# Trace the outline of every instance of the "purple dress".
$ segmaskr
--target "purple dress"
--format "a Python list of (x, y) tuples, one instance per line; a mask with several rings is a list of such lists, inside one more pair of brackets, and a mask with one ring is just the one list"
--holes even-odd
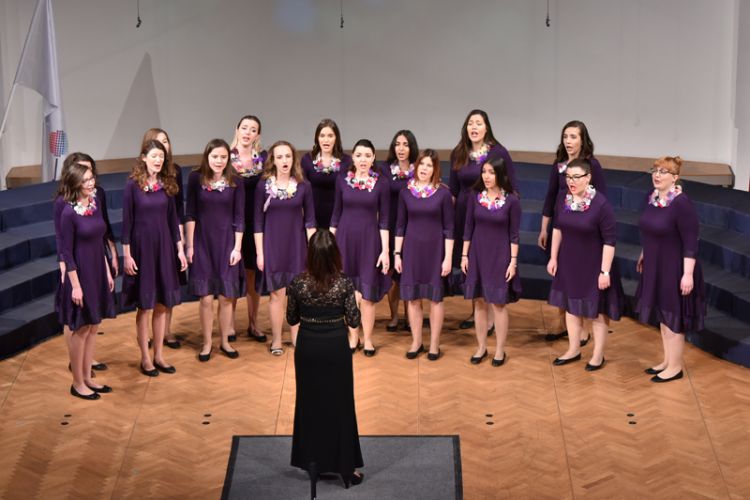
[[(668, 207), (659, 208), (652, 205), (647, 201), (639, 220), (639, 226), (643, 248), (643, 270), (636, 293), (636, 311), (641, 321), (654, 324), (663, 323), (675, 333), (684, 333), (688, 331), (700, 331), (703, 327), (706, 314), (706, 306), (703, 277), (700, 263), (697, 259), (699, 234), (699, 223), (696, 211), (690, 199), (684, 194), (679, 194)], [(693, 276), (694, 288), (688, 296), (682, 296), (680, 289), (680, 283), (683, 272), (683, 258), (696, 258)]]
[(559, 250), (557, 272), (552, 281), (548, 302), (576, 316), (594, 318), (601, 314), (618, 321), (624, 311), (625, 299), (618, 270), (614, 259), (610, 271), (610, 287), (605, 290), (598, 290), (598, 279), (601, 271), (603, 245), (615, 246), (616, 240), (616, 222), (612, 207), (603, 195), (596, 193), (588, 210), (582, 212), (565, 210), (563, 198), (556, 212), (558, 216), (554, 227), (562, 232), (562, 239)]
[[(244, 217), (247, 224), (254, 219), (255, 203), (255, 192), (263, 171), (262, 167), (267, 159), (267, 151), (262, 151), (258, 157), (258, 161), (261, 167), (259, 171), (249, 170), (243, 173), (241, 163), (238, 156), (238, 151), (235, 147), (230, 154), (233, 160), (233, 165), (238, 172), (245, 189), (245, 200)], [(244, 231), (242, 243), (242, 256), (245, 270), (257, 270), (257, 252), (256, 250), (253, 231)]]
[(121, 241), (123, 245), (130, 245), (130, 252), (138, 268), (137, 274), (133, 276), (124, 274), (122, 288), (121, 301), (124, 308), (135, 306), (141, 309), (153, 309), (157, 303), (170, 308), (181, 302), (181, 293), (177, 270), (176, 243), (180, 241), (179, 223), (174, 196), (168, 196), (164, 189), (154, 192), (146, 192), (132, 179), (128, 179), (123, 194), (123, 221)]
[(244, 232), (244, 189), (240, 180), (235, 178), (236, 187), (228, 186), (221, 191), (217, 190), (210, 191), (201, 185), (199, 172), (194, 171), (189, 174), (187, 190), (186, 220), (195, 222), (193, 241), (193, 261), (189, 268), (188, 292), (199, 297), (210, 295), (221, 295), (228, 298), (237, 298), (245, 295), (245, 281), (241, 262), (230, 267), (230, 256), (235, 243), (235, 232)]
[[(56, 236), (55, 240), (58, 251), (58, 262), (63, 260), (60, 254), (60, 249), (62, 248), (61, 233), (61, 217), (64, 207), (68, 205), (61, 196), (57, 195), (53, 203), (53, 223)], [(106, 198), (106, 192), (101, 186), (96, 186), (96, 192), (98, 208), (101, 213), (105, 223), (105, 242), (114, 240), (113, 234), (108, 214)], [(109, 261), (112, 257), (109, 253), (109, 247), (107, 244), (105, 251)]]
[(454, 211), (452, 197), (446, 186), (440, 186), (429, 198), (418, 198), (407, 188), (400, 191), (396, 229), (396, 235), (404, 238), (402, 249), (402, 271), (400, 283), (400, 295), (403, 300), (427, 299), (436, 302), (441, 302), (446, 292), (446, 279), (441, 276), (442, 262), (445, 256), (445, 240), (453, 238)]
[(78, 215), (67, 202), (61, 211), (60, 220), (60, 256), (65, 263), (67, 272), (76, 271), (83, 294), (83, 306), (79, 307), (72, 302), (72, 288), (70, 279), (65, 278), (56, 297), (56, 308), (59, 322), (74, 331), (86, 325), (95, 325), (101, 323), (102, 319), (115, 317), (114, 295), (109, 289), (107, 278), (107, 265), (105, 253), (105, 244), (106, 224), (100, 206), (99, 193), (96, 197), (97, 210), (90, 216)]
[(256, 289), (258, 293), (265, 294), (287, 287), (293, 278), (306, 269), (306, 251), (307, 247), (306, 228), (316, 228), (313, 197), (310, 184), (305, 181), (297, 184), (297, 190), (291, 199), (279, 199), (266, 194), (266, 181), (261, 180), (255, 188), (254, 232), (263, 234), (264, 271), (256, 275)]
[[(408, 182), (413, 176), (413, 170), (407, 178), (396, 178), (392, 175), (390, 165), (383, 161), (380, 167), (380, 173), (389, 180), (390, 187), (389, 192), (390, 205), (389, 208), (389, 246), (391, 263), (394, 263), (394, 258), (396, 227), (398, 213), (399, 195), (401, 191), (405, 188)], [(393, 269), (390, 275), (394, 281), (400, 281), (400, 274)]]
[[(459, 170), (455, 170), (451, 164), (449, 183), (451, 193), (456, 199), (456, 204), (454, 230), (454, 240), (459, 243), (463, 241), (463, 233), (465, 226), (467, 208), (469, 199), (473, 192), (472, 187), (480, 176), (483, 165), (469, 158), (469, 162)], [(499, 143), (492, 146), (489, 151), (488, 158), (500, 156), (504, 159), (509, 179), (514, 191), (518, 191), (515, 169), (511, 158), (506, 148)], [(454, 245), (453, 258), (453, 273), (451, 277), (451, 284), (456, 293), (462, 293), (463, 274), (460, 270), (460, 264), (462, 251), (461, 244)]]
[(378, 302), (386, 295), (391, 285), (391, 279), (375, 266), (382, 249), (379, 230), (388, 230), (390, 204), (389, 199), (389, 181), (379, 174), (372, 191), (356, 189), (347, 184), (345, 172), (337, 179), (334, 208), (330, 224), (331, 228), (337, 228), (336, 239), (342, 255), (343, 271), (352, 281), (364, 299), (373, 302)]
[[(178, 190), (174, 197), (176, 212), (179, 221), (179, 225), (183, 225), (185, 221), (184, 194), (182, 171), (181, 167), (174, 163), (175, 173), (175, 178), (178, 188)], [(174, 248), (175, 254), (175, 263), (180, 286), (187, 285), (187, 271), (182, 271), (180, 262), (177, 256), (177, 247)]]
[(465, 228), (463, 234), (464, 241), (471, 241), (468, 256), (468, 270), (464, 284), (464, 297), (468, 299), (482, 298), (488, 303), (502, 305), (518, 301), (522, 292), (520, 276), (516, 267), (516, 273), (510, 283), (506, 282), (505, 274), (511, 261), (511, 243), (518, 244), (521, 213), (520, 200), (516, 194), (507, 194), (504, 205), (496, 210), (491, 210), (481, 205), (479, 201), (480, 193), (474, 192), (468, 204)]
[(305, 178), (311, 185), (316, 219), (316, 226), (320, 228), (329, 228), (334, 205), (336, 182), (337, 178), (341, 175), (345, 175), (352, 163), (351, 156), (344, 154), (341, 160), (339, 173), (329, 173), (317, 172), (312, 164), (313, 160), (310, 153), (306, 153), (301, 160), (301, 166), (303, 170)]

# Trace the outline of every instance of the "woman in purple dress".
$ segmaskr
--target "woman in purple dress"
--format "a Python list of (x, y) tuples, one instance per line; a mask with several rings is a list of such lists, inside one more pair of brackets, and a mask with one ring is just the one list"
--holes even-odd
[[(141, 145), (142, 150), (150, 140), (155, 140), (163, 144), (166, 152), (164, 167), (168, 172), (172, 172), (177, 186), (177, 191), (174, 196), (174, 200), (179, 224), (179, 229), (181, 241), (185, 242), (184, 223), (185, 218), (183, 180), (182, 173), (180, 166), (173, 162), (173, 158), (171, 146), (171, 140), (165, 130), (160, 128), (152, 128), (147, 130), (144, 134)], [(172, 307), (166, 309), (164, 343), (168, 348), (176, 349), (181, 347), (181, 343), (171, 331)], [(180, 286), (187, 284), (187, 276), (186, 271), (182, 269), (181, 262), (175, 252), (175, 260)]]
[[(387, 160), (381, 167), (381, 175), (390, 179), (390, 208), (389, 232), (390, 238), (389, 247), (392, 251), (395, 247), (394, 240), (395, 237), (399, 195), (406, 185), (414, 176), (414, 168), (416, 159), (419, 152), (417, 141), (413, 133), (409, 130), (400, 130), (394, 136), (390, 145)], [(388, 294), (388, 299), (391, 316), (390, 322), (386, 325), (386, 330), (390, 332), (397, 332), (398, 324), (399, 282), (400, 276), (399, 272), (395, 271), (391, 275), (393, 282)], [(392, 252), (390, 256), (393, 262), (394, 258)], [(406, 322), (408, 325), (408, 314)]]
[[(82, 152), (73, 152), (66, 157), (61, 172), (60, 180), (53, 204), (53, 219), (60, 272), (61, 285), (65, 283), (66, 273), (65, 263), (61, 254), (62, 245), (60, 224), (62, 212), (67, 203), (64, 198), (65, 188), (63, 181), (69, 168), (77, 163), (91, 169), (95, 179), (96, 177), (96, 164), (92, 157)], [(99, 210), (104, 218), (107, 230), (105, 237), (109, 249), (108, 258), (113, 278), (117, 277), (118, 267), (117, 251), (113, 241), (112, 231), (106, 208), (106, 194), (103, 188), (97, 186), (96, 192), (101, 199)], [(93, 359), (91, 369), (98, 371), (107, 370), (107, 364)], [(66, 344), (69, 349), (72, 332), (63, 325), (63, 333)], [(71, 365), (68, 370), (72, 370)]]
[(613, 261), (616, 241), (616, 222), (613, 210), (606, 198), (591, 185), (591, 165), (587, 159), (575, 159), (568, 164), (565, 175), (569, 193), (560, 201), (551, 244), (551, 256), (546, 269), (553, 278), (548, 301), (551, 305), (564, 309), (569, 341), (569, 347), (563, 355), (554, 360), (553, 365), (564, 365), (581, 359), (580, 340), (584, 317), (591, 319), (594, 339), (594, 349), (591, 359), (586, 366), (586, 371), (595, 371), (605, 366), (604, 351), (610, 319), (619, 320), (624, 307), (624, 295), (618, 271)]
[[(556, 158), (551, 168), (547, 191), (543, 205), (541, 229), (538, 238), (538, 246), (546, 251), (548, 258), (550, 248), (548, 244), (555, 218), (556, 207), (561, 206), (560, 201), (567, 195), (568, 191), (565, 175), (567, 165), (573, 160), (579, 158), (587, 159), (591, 165), (591, 183), (599, 194), (607, 195), (606, 184), (602, 168), (598, 160), (593, 156), (594, 146), (584, 122), (574, 120), (565, 124), (561, 132), (560, 142), (556, 154)], [(554, 341), (567, 335), (564, 325), (565, 319), (564, 309), (559, 309), (559, 326), (556, 333), (550, 332), (546, 334), (545, 340)], [(588, 343), (588, 338), (581, 340), (582, 347)]]
[[(262, 150), (261, 141), (261, 123), (258, 117), (251, 115), (246, 115), (240, 119), (235, 131), (234, 139), (231, 145), (230, 158), (233, 167), (242, 179), (245, 190), (245, 206), (244, 215), (247, 226), (253, 221), (255, 205), (255, 194), (256, 188), (263, 172), (264, 164), (268, 156), (266, 151)], [(244, 234), (242, 244), (242, 255), (245, 268), (245, 278), (248, 285), (246, 299), (247, 304), (248, 324), (247, 335), (259, 342), (265, 342), (268, 338), (257, 328), (257, 319), (260, 297), (253, 285), (256, 281), (257, 261), (257, 256), (253, 231), (247, 230)], [(236, 309), (236, 300), (233, 305)]]
[(200, 316), (203, 338), (203, 346), (198, 356), (199, 361), (209, 361), (212, 349), (213, 297), (219, 296), (219, 325), (221, 336), (220, 350), (230, 358), (237, 358), (240, 354), (231, 347), (228, 338), (233, 326), (232, 300), (245, 295), (244, 273), (242, 269), (241, 243), (244, 230), (244, 188), (238, 182), (229, 160), (229, 145), (221, 139), (213, 139), (206, 145), (200, 167), (192, 172), (188, 179), (186, 217), (187, 260), (190, 265), (188, 288), (190, 293), (200, 297)]
[(407, 359), (415, 359), (424, 349), (422, 341), (423, 315), (421, 299), (430, 300), (430, 345), (427, 359), (434, 361), (440, 358), (439, 340), (444, 318), (444, 307), (443, 298), (446, 292), (445, 278), (450, 274), (453, 245), (453, 229), (454, 217), (453, 200), (449, 190), (440, 181), (440, 163), (437, 151), (426, 148), (416, 159), (416, 174), (400, 193), (396, 229), (394, 257), (394, 269), (401, 274), (400, 288), (402, 298), (408, 302), (409, 319), (412, 335), (412, 344), (406, 354)]
[[(364, 338), (364, 354), (369, 357), (374, 356), (376, 352), (372, 339), (375, 317), (375, 306), (387, 293), (392, 283), (388, 275), (390, 262), (389, 253), (389, 181), (372, 169), (375, 157), (375, 148), (369, 140), (363, 138), (355, 144), (353, 151), (353, 164), (345, 174), (339, 177), (336, 187), (334, 210), (331, 220), (331, 230), (336, 236), (343, 258), (344, 273), (354, 282), (362, 316), (362, 327)], [(360, 344), (357, 330), (350, 330), (350, 346), (354, 351)]]
[[(272, 333), (271, 354), (277, 356), (283, 355), (282, 340), (286, 288), (293, 278), (305, 270), (307, 241), (316, 230), (313, 196), (310, 184), (303, 177), (296, 150), (288, 141), (278, 141), (271, 146), (262, 179), (255, 188), (254, 235), (257, 254), (257, 268), (262, 274), (256, 281), (257, 293), (270, 294), (269, 308)], [(292, 343), (296, 345), (297, 326), (291, 326)]]
[(649, 195), (639, 220), (639, 225), (643, 248), (637, 264), (637, 269), (641, 276), (636, 293), (636, 310), (641, 321), (660, 325), (664, 353), (662, 362), (644, 371), (652, 376), (652, 382), (666, 382), (683, 378), (682, 357), (686, 331), (699, 331), (703, 328), (706, 309), (702, 271), (698, 260), (699, 220), (693, 204), (677, 183), (682, 163), (681, 157), (666, 157), (657, 160), (651, 170), (654, 189)]
[(474, 194), (468, 204), (461, 263), (462, 271), (466, 274), (463, 297), (474, 300), (475, 326), (478, 347), (476, 352), (470, 359), (471, 364), (479, 364), (487, 355), (488, 309), (492, 309), (497, 335), (496, 349), (492, 361), (492, 366), (502, 366), (507, 358), (505, 351), (509, 322), (506, 304), (518, 301), (521, 293), (521, 282), (517, 271), (521, 212), (520, 201), (517, 194), (513, 192), (502, 156), (489, 159), (482, 167), (482, 174), (474, 186)]
[[(458, 144), (453, 150), (450, 157), (451, 165), (449, 184), (451, 192), (456, 199), (456, 210), (454, 227), (455, 235), (455, 241), (463, 242), (463, 231), (465, 226), (466, 214), (469, 199), (472, 195), (472, 187), (480, 177), (483, 164), (489, 156), (500, 156), (504, 159), (507, 173), (514, 192), (518, 190), (514, 165), (508, 152), (494, 136), (487, 112), (475, 108), (468, 114), (461, 129), (461, 137)], [(451, 283), (454, 293), (463, 293), (462, 286), (464, 276), (460, 269), (462, 249), (460, 245), (455, 245), (453, 253), (453, 273), (451, 277)], [(473, 316), (461, 323), (459, 328), (470, 328), (474, 325)]]
[(328, 228), (330, 224), (335, 194), (336, 181), (341, 173), (345, 174), (350, 167), (352, 160), (349, 155), (344, 154), (343, 149), (341, 135), (337, 125), (332, 119), (322, 119), (315, 131), (314, 145), (311, 152), (304, 155), (301, 161), (301, 166), (306, 180), (311, 184), (316, 218), (316, 226), (320, 228)]
[[(160, 372), (173, 373), (177, 370), (165, 361), (163, 354), (163, 342), (166, 326), (167, 311), (182, 301), (177, 269), (185, 270), (187, 266), (179, 230), (179, 224), (174, 197), (177, 192), (176, 179), (165, 163), (167, 151), (161, 142), (153, 140), (146, 143), (126, 185), (123, 194), (123, 222), (122, 235), (124, 276), (121, 297), (124, 308), (137, 307), (136, 324), (138, 344), (141, 351), (140, 371), (147, 376), (157, 376)], [(150, 357), (148, 324), (150, 313), (153, 336), (154, 357)]]
[(91, 367), (94, 354), (97, 325), (105, 318), (115, 318), (114, 282), (105, 253), (105, 242), (106, 226), (95, 187), (95, 178), (91, 169), (79, 164), (74, 164), (69, 167), (63, 180), (63, 198), (66, 203), (60, 215), (60, 256), (64, 262), (67, 275), (56, 298), (56, 309), (60, 323), (68, 327), (72, 332), (68, 345), (73, 382), (69, 392), (74, 396), (89, 400), (99, 399), (101, 393), (112, 392), (112, 387), (93, 383)]

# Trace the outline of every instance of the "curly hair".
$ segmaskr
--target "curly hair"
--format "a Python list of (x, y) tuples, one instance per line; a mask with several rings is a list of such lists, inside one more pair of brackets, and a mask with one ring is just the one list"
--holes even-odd
[(134, 180), (142, 190), (147, 184), (148, 173), (146, 163), (144, 159), (151, 150), (158, 149), (163, 153), (165, 158), (163, 167), (157, 174), (157, 178), (162, 184), (167, 195), (172, 196), (176, 195), (179, 189), (176, 181), (176, 177), (174, 169), (168, 167), (168, 154), (164, 145), (158, 140), (153, 139), (145, 142), (142, 146), (140, 155), (137, 159), (129, 177)]

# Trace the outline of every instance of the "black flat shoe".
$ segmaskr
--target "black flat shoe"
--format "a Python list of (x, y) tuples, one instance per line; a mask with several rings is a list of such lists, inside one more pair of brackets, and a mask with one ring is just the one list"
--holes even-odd
[(409, 359), (415, 359), (420, 353), (424, 352), (424, 346), (420, 345), (418, 349), (415, 351), (408, 351), (406, 354), (406, 358)]
[(237, 338), (236, 334), (231, 334), (230, 336), (229, 334), (227, 338), (228, 342), (234, 342), (238, 339)]
[(441, 357), (441, 353), (440, 348), (437, 353), (434, 353), (428, 352), (427, 357), (428, 360), (431, 361), (436, 361)]
[(499, 360), (493, 357), (491, 363), (493, 367), (498, 367), (502, 366), (505, 362), (507, 358), (507, 354), (503, 352), (503, 358)]
[(91, 367), (93, 370), (100, 371), (104, 371), (108, 368), (106, 364), (102, 362), (99, 363), (93, 364), (92, 363)]
[(474, 327), (475, 325), (475, 321), (471, 319), (466, 319), (468, 320), (464, 320), (459, 323), (459, 329), (470, 329)]
[(181, 343), (178, 339), (170, 340), (164, 339), (163, 344), (169, 348), (174, 349), (178, 349), (181, 347)]
[(375, 356), (376, 352), (376, 349), (374, 348), (372, 349), (363, 349), (364, 356), (371, 357)]
[(355, 347), (350, 347), (351, 353), (354, 354), (357, 350), (361, 348), (362, 346), (361, 341), (360, 343), (359, 338), (357, 344)]
[(565, 331), (564, 331), (560, 333), (547, 333), (544, 338), (544, 340), (548, 342), (552, 342), (560, 339), (568, 335), (568, 333), (566, 329)]
[(492, 336), (495, 332), (495, 327), (494, 325), (488, 330), (487, 335), (488, 337)]
[(396, 332), (398, 329), (398, 325), (392, 325), (388, 324), (387, 326), (386, 324), (386, 331), (389, 332)]
[(590, 335), (585, 339), (581, 339), (580, 342), (580, 346), (582, 347), (587, 345), (591, 338), (591, 335)]
[(264, 333), (257, 332), (261, 334), (256, 334), (256, 330), (254, 330), (250, 328), (248, 328), (247, 332), (249, 337), (260, 343), (264, 343), (267, 341), (267, 337)]
[(151, 377), (155, 377), (159, 375), (159, 371), (155, 368), (154, 368), (150, 370), (145, 369), (143, 365), (141, 363), (140, 366), (140, 371), (145, 375)]
[(599, 370), (603, 367), (606, 361), (603, 357), (602, 362), (598, 365), (593, 365), (589, 363), (586, 364), (585, 369), (585, 370), (590, 372)]
[(113, 392), (113, 390), (111, 386), (105, 385), (99, 388), (93, 387), (87, 384), (87, 387), (96, 393), (109, 393)]
[(472, 356), (470, 359), (471, 364), (475, 364), (476, 365), (480, 364), (483, 359), (487, 357), (488, 353), (486, 349), (485, 349), (484, 353), (480, 356)]
[(361, 484), (364, 478), (364, 474), (360, 472), (355, 472), (350, 476), (346, 477), (342, 476), (343, 483), (345, 488), (347, 489), (351, 486), (355, 486)]
[(175, 373), (177, 369), (173, 366), (165, 366), (160, 364), (154, 361), (154, 365), (157, 370), (164, 373), (171, 374)]
[(663, 369), (659, 370), (650, 367), (646, 369), (643, 372), (649, 375), (656, 375), (662, 371), (663, 371)]
[(206, 362), (210, 360), (211, 355), (212, 351), (212, 347), (207, 354), (203, 354), (199, 353), (198, 356), (198, 360), (201, 362)]
[(227, 357), (231, 359), (235, 359), (239, 357), (239, 352), (236, 350), (229, 351), (222, 346), (220, 346), (220, 351), (224, 353)]
[(658, 376), (660, 375), (654, 375), (651, 379), (652, 382), (659, 383), (664, 383), (676, 380), (683, 378), (683, 372), (681, 369), (681, 371), (674, 375), (674, 376), (667, 378), (662, 378)]
[(557, 366), (561, 366), (567, 364), (578, 361), (581, 359), (581, 353), (577, 354), (577, 355), (567, 359), (557, 358), (553, 361), (553, 365)]
[(97, 400), (101, 397), (99, 393), (95, 392), (91, 394), (87, 395), (82, 394), (77, 391), (74, 386), (71, 385), (70, 390), (71, 395), (86, 400)]

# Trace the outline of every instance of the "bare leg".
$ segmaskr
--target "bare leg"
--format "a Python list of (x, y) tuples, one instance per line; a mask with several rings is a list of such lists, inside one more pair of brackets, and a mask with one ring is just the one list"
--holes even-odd
[(219, 326), (221, 337), (221, 346), (227, 351), (231, 352), (234, 350), (229, 343), (229, 335), (234, 334), (233, 324), (234, 320), (234, 313), (236, 305), (236, 299), (228, 298), (220, 295), (218, 301), (219, 302), (218, 311)]
[(487, 311), (488, 307), (486, 303), (481, 297), (473, 301), (474, 316), (475, 324), (475, 329), (478, 346), (474, 357), (479, 357), (483, 356), (487, 349), (487, 334), (488, 328), (487, 321), (488, 315)]
[(172, 308), (165, 308), (165, 319), (164, 338), (167, 342), (172, 343), (176, 342), (177, 340), (171, 330)]
[(683, 368), (683, 363), (682, 359), (683, 355), (685, 338), (683, 334), (672, 332), (665, 324), (664, 328), (668, 355), (666, 368), (659, 374), (659, 378), (669, 378), (678, 374)]
[(373, 339), (373, 335), (375, 316), (375, 303), (368, 300), (362, 299), (360, 307), (361, 315), (362, 328), (364, 339), (364, 349), (369, 350), (374, 350)]
[(167, 319), (170, 314), (170, 309), (161, 304), (156, 303), (152, 316), (152, 322), (154, 357), (153, 356), (154, 361), (162, 366), (169, 366), (163, 356), (163, 339), (164, 339), (167, 326)]
[(492, 304), (491, 308), (494, 314), (497, 344), (496, 342), (496, 349), (494, 359), (503, 360), (505, 355), (505, 346), (507, 338), (509, 326), (509, 315), (507, 309), (504, 305), (496, 304)]
[(257, 292), (254, 285), (255, 281), (255, 270), (246, 270), (245, 272), (247, 287), (247, 292), (246, 296), (248, 320), (248, 333), (252, 335), (256, 335), (255, 331), (258, 331), (257, 324), (257, 318), (260, 300), (260, 296)]
[(420, 300), (414, 300), (410, 301), (407, 301), (408, 317), (412, 336), (412, 342), (409, 351), (414, 352), (418, 350), (423, 344), (423, 327), (422, 320), (423, 314), (421, 302)]
[(136, 324), (138, 345), (141, 353), (141, 366), (147, 370), (154, 370), (150, 354), (149, 345), (149, 315), (152, 310), (138, 309), (136, 316)]
[(390, 289), (388, 293), (388, 301), (391, 317), (388, 326), (392, 327), (396, 327), (398, 323), (398, 314), (399, 290), (399, 286), (397, 281), (393, 281)]
[(569, 345), (567, 351), (559, 359), (568, 359), (577, 356), (580, 352), (580, 338), (583, 325), (583, 321), (581, 317), (575, 316), (567, 312), (565, 314), (568, 333)]
[(596, 319), (592, 320), (591, 325), (594, 338), (594, 348), (590, 362), (591, 365), (597, 366), (601, 364), (604, 358), (604, 352), (608, 334), (609, 318), (601, 314)]
[(90, 325), (84, 344), (83, 368), (84, 383), (90, 388), (96, 387), (97, 388), (101, 388), (102, 386), (94, 382), (91, 377), (91, 369), (86, 367), (90, 367), (94, 358), (96, 334), (99, 325)]
[[(444, 319), (444, 302), (434, 302), (430, 301), (430, 342), (429, 353), (438, 354), (440, 350), (440, 337)], [(420, 310), (420, 315), (422, 314)]]
[(668, 366), (669, 348), (667, 333), (670, 330), (665, 325), (660, 323), (660, 331), (662, 340), (663, 348), (663, 358), (662, 362), (652, 368), (658, 371), (662, 371)]
[(203, 346), (200, 354), (206, 355), (211, 352), (212, 344), (213, 311), (213, 295), (208, 295), (200, 298), (200, 307), (199, 311), (203, 341)]
[(85, 345), (90, 327), (86, 325), (71, 333), (69, 345), (69, 354), (74, 387), (79, 394), (88, 395), (94, 392), (85, 385), (85, 379), (90, 377), (90, 363), (87, 367), (85, 364)]
[(284, 309), (286, 293), (286, 289), (284, 288), (271, 292), (269, 301), (270, 319), (272, 331), (272, 341), (271, 348), (273, 349), (282, 348), (282, 333), (284, 318)]

